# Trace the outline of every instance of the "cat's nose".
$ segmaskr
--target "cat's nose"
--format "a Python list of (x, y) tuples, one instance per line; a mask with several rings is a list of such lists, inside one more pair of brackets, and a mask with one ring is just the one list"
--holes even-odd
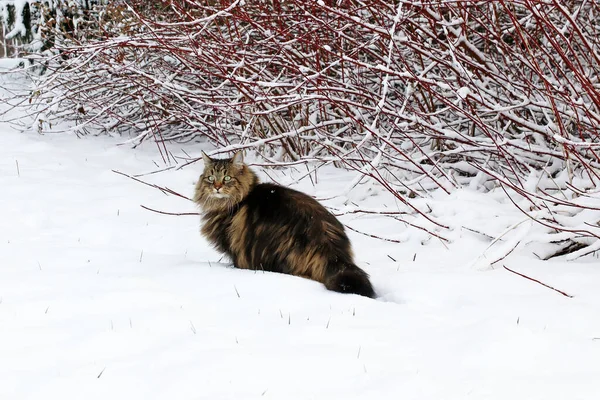
[(220, 183), (215, 183), (214, 186), (215, 190), (218, 191), (222, 188), (222, 184)]

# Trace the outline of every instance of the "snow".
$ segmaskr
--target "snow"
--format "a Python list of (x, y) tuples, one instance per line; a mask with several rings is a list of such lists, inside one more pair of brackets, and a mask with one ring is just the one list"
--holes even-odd
[[(0, 126), (0, 224), (0, 399), (351, 399), (595, 399), (600, 393), (600, 272), (596, 258), (588, 257), (575, 262), (537, 260), (521, 246), (497, 264), (489, 265), (537, 228), (510, 205), (491, 195), (465, 189), (413, 201), (418, 209), (428, 209), (451, 229), (438, 231), (452, 241), (448, 244), (393, 220), (372, 215), (345, 214), (339, 218), (354, 229), (403, 242), (392, 243), (349, 232), (359, 265), (369, 272), (380, 298), (375, 300), (325, 291), (323, 285), (293, 276), (233, 269), (199, 234), (199, 216), (166, 216), (140, 208), (140, 204), (171, 212), (195, 212), (193, 204), (113, 173), (141, 174), (156, 171), (162, 157), (150, 142), (135, 149), (119, 145), (124, 139), (18, 132), (6, 124)], [(347, 199), (337, 197), (353, 178), (353, 173), (322, 168), (316, 188), (306, 179), (294, 185), (334, 208), (348, 210)], [(190, 196), (202, 165), (198, 164), (144, 176), (145, 180)], [(399, 208), (393, 200), (371, 188), (367, 198), (360, 193), (361, 207), (374, 209)], [(571, 299), (505, 270), (502, 264), (573, 295)], [(285, 184), (306, 173), (290, 169), (269, 172), (269, 176)], [(202, 146), (186, 144), (185, 152), (199, 157)], [(170, 146), (174, 155), (184, 156), (178, 145)], [(493, 244), (486, 236), (503, 237)]]
[(457, 92), (457, 96), (462, 100), (466, 99), (470, 92), (471, 91), (469, 87), (461, 87)]
[(5, 35), (5, 39), (11, 39), (17, 36), (17, 35), (24, 36), (26, 35), (26, 28), (23, 19), (23, 11), (29, 0), (12, 0), (10, 1), (0, 1), (0, 7), (3, 11), (3, 19), (7, 19), (6, 9), (8, 5), (14, 6), (14, 26), (12, 30)]

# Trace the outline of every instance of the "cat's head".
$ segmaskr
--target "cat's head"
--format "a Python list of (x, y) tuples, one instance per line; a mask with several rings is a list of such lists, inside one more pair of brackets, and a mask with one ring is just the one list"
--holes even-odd
[(194, 197), (194, 201), (205, 211), (213, 211), (226, 210), (230, 209), (245, 198), (251, 189), (257, 182), (256, 175), (243, 162), (243, 155), (241, 151), (235, 154), (232, 158), (226, 159), (215, 159), (211, 158), (203, 152), (204, 170), (197, 183)]

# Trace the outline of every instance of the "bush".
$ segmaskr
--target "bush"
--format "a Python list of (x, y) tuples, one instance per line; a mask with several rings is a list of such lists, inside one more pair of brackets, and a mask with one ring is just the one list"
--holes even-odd
[(351, 187), (366, 177), (372, 179), (410, 208), (409, 198), (439, 188), (446, 191), (466, 185), (483, 190), (503, 190), (523, 212), (544, 226), (571, 250), (584, 254), (591, 238), (599, 238), (594, 192), (598, 182), (600, 107), (600, 4), (587, 1), (467, 1), (447, 2), (328, 0), (192, 1), (155, 2), (129, 1), (127, 6), (110, 6), (97, 18), (98, 35), (73, 38), (56, 45), (57, 55), (35, 58), (50, 70), (38, 78), (33, 100), (46, 121), (72, 119), (81, 134), (89, 130), (130, 134), (134, 143), (150, 139), (160, 142), (208, 139), (225, 151), (244, 148), (257, 150), (268, 163), (333, 162), (359, 172)]

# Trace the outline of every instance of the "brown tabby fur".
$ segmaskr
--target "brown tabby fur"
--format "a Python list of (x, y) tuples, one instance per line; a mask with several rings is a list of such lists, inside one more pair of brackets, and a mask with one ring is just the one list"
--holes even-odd
[(342, 224), (318, 202), (306, 194), (282, 186), (266, 183), (259, 183), (257, 176), (243, 163), (241, 153), (237, 153), (232, 159), (212, 159), (203, 153), (205, 168), (196, 186), (194, 200), (203, 210), (202, 234), (221, 251), (227, 254), (238, 268), (286, 273), (322, 282), (328, 289), (371, 297), (375, 295), (367, 274), (354, 264), (351, 246)]

